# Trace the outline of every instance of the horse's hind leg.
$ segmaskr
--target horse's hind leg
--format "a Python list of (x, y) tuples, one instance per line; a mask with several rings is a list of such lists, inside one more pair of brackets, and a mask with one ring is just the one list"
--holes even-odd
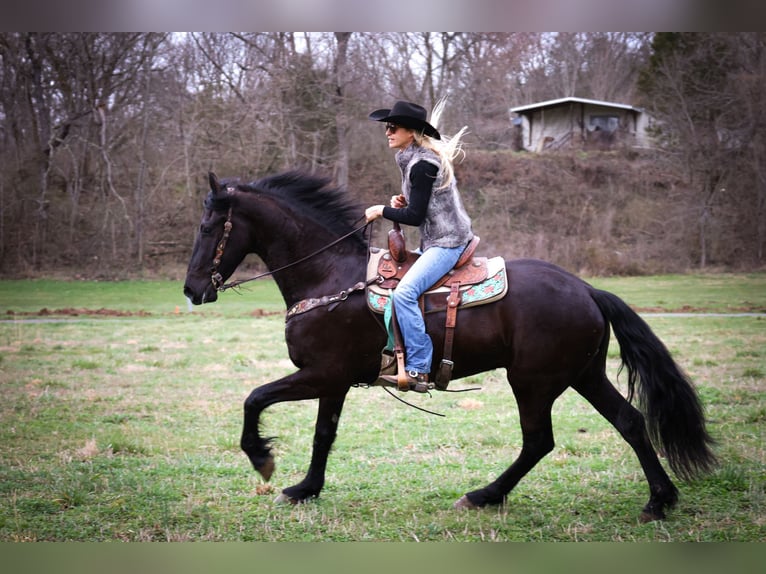
[(507, 495), (524, 476), (546, 455), (553, 450), (554, 442), (551, 418), (551, 409), (555, 396), (545, 398), (537, 396), (532, 392), (526, 394), (514, 388), (519, 409), (523, 440), (521, 452), (513, 464), (494, 481), (484, 488), (467, 493), (454, 504), (454, 508), (473, 508), (503, 503)]
[(678, 492), (660, 462), (647, 434), (643, 415), (626, 400), (615, 388), (603, 372), (589, 379), (585, 378), (572, 387), (595, 407), (597, 411), (609, 421), (629, 444), (637, 455), (650, 487), (650, 498), (639, 517), (642, 522), (665, 519), (665, 511), (674, 505), (678, 496)]

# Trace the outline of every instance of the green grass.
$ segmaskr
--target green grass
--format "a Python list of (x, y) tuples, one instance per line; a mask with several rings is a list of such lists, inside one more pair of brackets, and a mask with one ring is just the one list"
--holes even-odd
[[(189, 305), (183, 293), (183, 283), (178, 281), (129, 281), (119, 282), (97, 281), (71, 281), (38, 279), (34, 280), (0, 280), (0, 317), (9, 313), (38, 313), (44, 308), (49, 315), (64, 309), (67, 315), (86, 309), (92, 311), (104, 309), (140, 315), (162, 316), (189, 312)], [(239, 292), (229, 291), (223, 294), (220, 299), (226, 305), (210, 305), (193, 307), (191, 312), (204, 316), (227, 316), (247, 314), (259, 308), (269, 312), (283, 311), (284, 304), (273, 281), (267, 279), (243, 285)]]
[[(226, 293), (218, 303), (188, 311), (178, 283), (0, 282), (0, 311), (15, 310), (0, 325), (0, 383), (5, 399), (0, 406), (0, 541), (152, 541), (348, 541), (766, 541), (766, 455), (763, 429), (766, 418), (766, 319), (755, 317), (646, 317), (699, 387), (723, 464), (713, 475), (688, 483), (676, 481), (682, 497), (663, 523), (639, 524), (637, 518), (649, 494), (636, 458), (611, 427), (573, 391), (567, 391), (554, 406), (555, 449), (513, 490), (506, 506), (459, 513), (450, 507), (462, 494), (494, 479), (517, 455), (521, 445), (516, 404), (500, 371), (456, 382), (455, 387), (481, 385), (482, 392), (406, 397), (447, 417), (435, 417), (407, 408), (379, 389), (351, 389), (320, 499), (301, 506), (273, 505), (278, 490), (301, 480), (309, 463), (316, 401), (274, 405), (263, 414), (263, 433), (275, 436), (276, 472), (268, 485), (255, 473), (238, 447), (243, 400), (255, 387), (292, 372), (283, 338), (284, 316), (252, 316), (254, 308), (283, 308), (272, 282), (266, 281), (242, 296)], [(713, 278), (684, 277), (593, 280), (595, 285), (612, 289), (636, 306), (655, 306), (660, 299), (674, 309), (683, 296), (718, 310), (739, 307), (742, 300), (764, 303), (764, 275)], [(19, 315), (45, 308), (119, 309), (146, 313), (118, 317), (79, 315), (52, 322), (29, 322), (49, 318)], [(713, 282), (718, 299), (705, 286), (697, 297), (693, 286)], [(615, 379), (618, 353), (610, 349), (610, 371)]]
[[(64, 309), (70, 317), (73, 311), (106, 309), (141, 315), (165, 315), (189, 312), (188, 304), (182, 292), (182, 281), (71, 281), (38, 279), (34, 280), (0, 280), (0, 316), (11, 313), (37, 313), (44, 309), (49, 313)], [(674, 275), (633, 278), (626, 277), (596, 278), (588, 279), (594, 286), (615, 292), (636, 308), (664, 311), (695, 310), (713, 312), (766, 312), (766, 273), (695, 275)], [(268, 278), (242, 285), (240, 292), (229, 291), (221, 295), (217, 304), (193, 307), (193, 313), (205, 316), (234, 316), (253, 313), (256, 309), (272, 312), (284, 311), (284, 304), (274, 282)]]
[(715, 274), (655, 276), (638, 278), (618, 277), (592, 279), (591, 283), (600, 288), (612, 291), (634, 306), (642, 309), (664, 311), (699, 311), (733, 313), (742, 312), (755, 312), (766, 313), (766, 273), (750, 273), (748, 274)]

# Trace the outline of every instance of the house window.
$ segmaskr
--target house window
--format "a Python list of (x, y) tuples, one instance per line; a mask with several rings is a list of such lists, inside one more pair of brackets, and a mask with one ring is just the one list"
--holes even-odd
[(590, 115), (590, 120), (589, 131), (595, 131), (597, 130), (609, 133), (615, 132), (619, 126), (619, 117), (611, 115)]

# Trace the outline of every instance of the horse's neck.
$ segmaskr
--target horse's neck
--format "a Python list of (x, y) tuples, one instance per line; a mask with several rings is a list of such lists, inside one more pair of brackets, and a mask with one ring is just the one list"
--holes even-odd
[[(364, 278), (366, 271), (366, 262), (363, 254), (350, 254), (347, 248), (342, 255), (336, 246), (298, 263), (293, 263), (331, 243), (332, 239), (323, 245), (305, 243), (298, 249), (292, 250), (293, 258), (285, 263), (288, 267), (274, 274), (274, 278), (282, 294), (288, 308), (300, 300), (334, 294), (347, 289)], [(280, 267), (268, 267), (273, 271)]]
[(273, 274), (274, 279), (278, 286), (288, 307), (303, 299), (328, 295), (347, 289), (356, 282), (364, 278), (366, 271), (366, 260), (364, 250), (355, 245), (353, 238), (348, 238), (331, 247), (323, 249), (338, 239), (313, 224), (299, 225), (293, 219), (286, 217), (272, 218), (267, 221), (256, 222), (260, 236), (256, 242), (259, 247), (258, 254)]

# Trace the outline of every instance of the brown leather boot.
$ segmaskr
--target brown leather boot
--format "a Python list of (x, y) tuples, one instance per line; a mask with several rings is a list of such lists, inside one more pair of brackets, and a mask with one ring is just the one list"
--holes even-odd
[[(402, 391), (411, 390), (421, 393), (425, 393), (434, 388), (434, 384), (428, 382), (428, 373), (418, 373), (414, 371), (407, 371), (400, 382), (399, 375), (384, 375), (379, 378), (387, 382), (397, 386)], [(406, 383), (406, 388), (403, 383)]]

